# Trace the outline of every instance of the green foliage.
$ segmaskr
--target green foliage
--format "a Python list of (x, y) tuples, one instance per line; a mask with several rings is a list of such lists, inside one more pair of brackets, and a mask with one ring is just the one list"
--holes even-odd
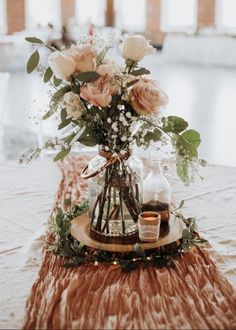
[(64, 143), (69, 144), (70, 144), (75, 137), (76, 135), (76, 133), (73, 133), (63, 138)]
[(45, 72), (44, 74), (44, 78), (43, 79), (44, 83), (45, 83), (49, 82), (53, 75), (53, 72), (50, 67), (48, 67)]
[(97, 61), (97, 66), (101, 64), (106, 55), (108, 51), (111, 47), (109, 46), (105, 47), (104, 48), (97, 56), (96, 63)]
[(71, 116), (70, 118), (64, 119), (60, 124), (58, 127), (59, 131), (60, 130), (64, 128), (70, 124), (71, 124), (72, 120)]
[(183, 119), (183, 118), (175, 116), (169, 116), (166, 118), (162, 118), (163, 126), (164, 127), (162, 127), (165, 132), (179, 133), (185, 130), (188, 126), (188, 122)]
[(141, 245), (137, 243), (134, 245), (134, 250), (138, 256), (145, 258), (146, 256), (145, 251)]
[(182, 235), (182, 243), (180, 249), (180, 250), (184, 251), (188, 251), (193, 248), (198, 247), (207, 242), (208, 241), (200, 237), (198, 233), (196, 231), (196, 219), (194, 218), (184, 218), (182, 214), (180, 212), (175, 214), (175, 215), (183, 220), (186, 225), (187, 228), (183, 230)]
[(139, 79), (135, 79), (135, 80), (129, 82), (126, 86), (128, 88), (134, 85), (135, 84), (139, 81)]
[(187, 228), (183, 232), (183, 237), (181, 247), (174, 243), (170, 245), (162, 247), (154, 251), (144, 250), (141, 244), (134, 244), (134, 252), (126, 253), (122, 254), (118, 253), (112, 253), (100, 250), (95, 250), (87, 249), (86, 245), (82, 242), (79, 242), (70, 235), (71, 220), (80, 215), (88, 211), (88, 202), (86, 201), (78, 205), (73, 206), (69, 211), (65, 212), (59, 207), (56, 210), (54, 221), (54, 227), (51, 228), (51, 231), (54, 236), (54, 241), (51, 243), (50, 250), (55, 253), (60, 254), (60, 256), (67, 258), (67, 262), (63, 266), (68, 268), (95, 263), (96, 266), (100, 263), (112, 264), (118, 266), (122, 272), (129, 272), (143, 265), (143, 267), (148, 267), (150, 266), (158, 268), (165, 266), (173, 266), (172, 258), (176, 256), (183, 251), (187, 251), (191, 248), (201, 245), (207, 241), (199, 237), (199, 235), (195, 232), (196, 226), (196, 220), (193, 218), (189, 218), (185, 219), (180, 212), (175, 214), (176, 216), (181, 218), (185, 223)]
[(192, 158), (196, 158), (198, 157), (198, 153), (197, 149), (201, 142), (200, 135), (197, 131), (190, 129), (191, 130), (187, 130), (181, 134), (176, 136), (175, 140), (175, 144), (177, 148), (177, 151), (179, 155), (183, 156), (189, 160), (192, 160)]
[(79, 142), (84, 145), (87, 146), (91, 147), (97, 145), (97, 139), (93, 129), (90, 127), (86, 127), (85, 129), (78, 139), (78, 143)]
[(61, 160), (67, 156), (70, 152), (71, 151), (71, 147), (70, 147), (66, 149), (62, 149), (54, 158), (55, 163), (56, 161)]
[(66, 85), (55, 92), (52, 97), (50, 103), (49, 107), (49, 111), (41, 118), (44, 120), (45, 120), (52, 116), (57, 110), (59, 106), (58, 103), (63, 97), (67, 92), (71, 91), (71, 87), (70, 85)]
[(150, 71), (144, 68), (140, 68), (138, 69), (133, 71), (130, 73), (134, 76), (139, 76), (147, 74), (150, 74)]
[(61, 86), (59, 85), (62, 83), (62, 79), (58, 79), (54, 74), (53, 78), (53, 82), (55, 87)]
[(197, 148), (200, 144), (201, 143), (200, 134), (196, 131), (192, 129), (190, 129), (186, 131), (181, 134), (182, 138), (186, 141), (193, 146), (195, 146)]
[(27, 64), (27, 73), (29, 73), (29, 74), (34, 71), (37, 67), (39, 63), (40, 58), (38, 50), (36, 50), (29, 58)]
[(151, 141), (155, 142), (160, 141), (162, 135), (161, 131), (157, 128), (156, 128), (152, 131), (148, 131), (144, 137), (145, 143), (149, 145)]
[(74, 77), (75, 79), (81, 81), (79, 82), (87, 83), (98, 79), (100, 76), (97, 72), (93, 71), (88, 71), (90, 72), (82, 72), (78, 74)]
[(177, 154), (176, 159), (176, 172), (179, 177), (182, 181), (183, 182), (187, 184), (190, 180), (189, 171), (189, 162), (183, 157)]
[(66, 120), (67, 118), (67, 112), (65, 108), (64, 107), (61, 111), (61, 120), (62, 122)]
[[(144, 145), (147, 147), (149, 146), (151, 142), (156, 142), (161, 140), (162, 134), (161, 130), (158, 128), (150, 126), (149, 122), (144, 122), (144, 124), (140, 127), (138, 132), (136, 134), (136, 143), (138, 147)], [(144, 134), (143, 132), (145, 131), (146, 133)]]
[(181, 209), (184, 205), (184, 200), (181, 200), (180, 204), (179, 205), (175, 210), (176, 211)]
[(38, 38), (34, 37), (26, 37), (25, 40), (30, 43), (35, 44), (43, 45), (44, 44), (43, 41)]

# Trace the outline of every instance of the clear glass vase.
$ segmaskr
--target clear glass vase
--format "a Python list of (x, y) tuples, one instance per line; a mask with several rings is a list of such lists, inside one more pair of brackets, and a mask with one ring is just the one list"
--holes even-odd
[[(138, 216), (141, 211), (143, 186), (143, 166), (141, 160), (135, 156), (131, 155), (129, 151), (121, 152), (115, 156), (100, 149), (99, 154), (90, 160), (88, 168), (89, 173), (98, 173), (89, 179), (89, 214), (91, 221), (91, 225), (90, 236), (104, 242), (109, 242), (130, 243), (133, 239), (137, 239), (138, 235), (138, 230), (137, 226)], [(101, 171), (99, 170), (112, 159), (114, 160), (106, 168)]]

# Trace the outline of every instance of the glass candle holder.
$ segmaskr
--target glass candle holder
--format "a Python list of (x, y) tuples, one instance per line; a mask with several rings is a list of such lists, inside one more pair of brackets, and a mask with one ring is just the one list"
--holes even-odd
[(139, 239), (144, 242), (153, 242), (158, 240), (159, 238), (160, 231), (161, 215), (157, 212), (150, 211), (146, 211), (139, 214), (138, 224), (139, 234)]

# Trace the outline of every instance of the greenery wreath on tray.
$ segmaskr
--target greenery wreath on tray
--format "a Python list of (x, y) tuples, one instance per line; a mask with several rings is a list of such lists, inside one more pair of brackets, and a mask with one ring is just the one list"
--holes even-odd
[(153, 250), (145, 251), (140, 244), (134, 244), (134, 252), (124, 253), (116, 253), (99, 250), (86, 246), (83, 242), (79, 242), (70, 235), (71, 220), (88, 211), (88, 202), (86, 201), (80, 204), (71, 207), (68, 211), (64, 212), (61, 208), (57, 207), (49, 221), (49, 230), (52, 236), (49, 246), (49, 250), (65, 258), (66, 260), (63, 266), (67, 268), (75, 267), (87, 264), (92, 264), (99, 265), (99, 263), (116, 265), (123, 272), (128, 272), (137, 268), (142, 265), (144, 267), (152, 266), (158, 268), (165, 266), (174, 266), (173, 258), (182, 253), (190, 250), (207, 242), (206, 240), (200, 237), (196, 230), (196, 219), (191, 217), (186, 218), (181, 214), (181, 209), (185, 201), (181, 201), (180, 205), (172, 212), (186, 224), (186, 229), (183, 230), (181, 241), (165, 246)]

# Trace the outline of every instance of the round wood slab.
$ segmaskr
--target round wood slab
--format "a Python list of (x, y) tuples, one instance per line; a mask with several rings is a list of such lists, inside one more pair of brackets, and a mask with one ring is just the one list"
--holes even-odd
[[(88, 246), (96, 249), (109, 251), (114, 252), (129, 252), (134, 250), (134, 244), (122, 245), (123, 244), (104, 243), (97, 241), (89, 236), (90, 220), (87, 213), (76, 218), (71, 221), (71, 234), (74, 238)], [(136, 244), (137, 243), (141, 244), (144, 249), (152, 249), (167, 245), (177, 241), (182, 238), (182, 232), (186, 227), (182, 220), (172, 215), (169, 220), (169, 224), (163, 223), (161, 225), (160, 236), (158, 240), (159, 241), (147, 243), (137, 240)]]

